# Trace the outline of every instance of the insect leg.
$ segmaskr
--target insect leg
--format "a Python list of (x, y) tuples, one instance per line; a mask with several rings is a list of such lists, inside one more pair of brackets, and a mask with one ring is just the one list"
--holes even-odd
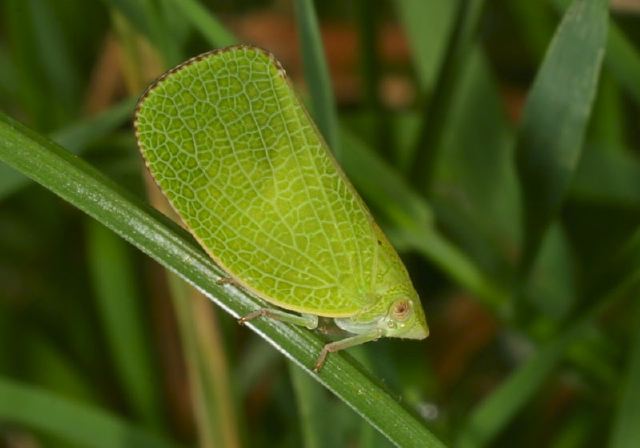
[(268, 317), (272, 319), (290, 323), (293, 324), (303, 326), (311, 330), (317, 328), (318, 324), (318, 316), (309, 314), (304, 314), (300, 315), (283, 311), (282, 310), (262, 308), (252, 312), (239, 319), (239, 324), (242, 325), (248, 321), (260, 317)]
[(328, 354), (342, 350), (368, 342), (376, 340), (382, 336), (382, 331), (378, 329), (369, 333), (360, 334), (327, 344), (323, 348), (317, 360), (314, 368), (314, 372), (318, 373), (324, 364)]
[(231, 277), (222, 277), (217, 280), (216, 279), (216, 284), (221, 286), (226, 285), (232, 285), (237, 287), (241, 286), (235, 281), (235, 279)]

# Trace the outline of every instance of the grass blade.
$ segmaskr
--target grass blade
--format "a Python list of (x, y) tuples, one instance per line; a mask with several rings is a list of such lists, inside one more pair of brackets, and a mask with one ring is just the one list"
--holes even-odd
[(301, 51), (305, 78), (311, 94), (311, 112), (314, 119), (337, 160), (341, 162), (342, 154), (335, 101), (332, 91), (330, 75), (325, 57), (318, 23), (312, 0), (295, 0), (296, 19), (300, 36)]
[[(96, 116), (65, 127), (55, 132), (51, 136), (52, 139), (75, 153), (79, 153), (94, 141), (109, 134), (114, 130), (121, 125), (130, 117), (135, 103), (135, 99), (127, 99)], [(0, 165), (0, 200), (15, 192), (29, 183), (29, 179), (21, 175), (14, 170), (5, 165)]]
[(303, 445), (306, 448), (321, 448), (327, 446), (336, 446), (336, 443), (331, 443), (327, 440), (328, 436), (335, 435), (334, 431), (327, 429), (335, 427), (330, 422), (331, 415), (329, 411), (329, 404), (323, 395), (324, 391), (301, 370), (294, 364), (288, 363), (291, 381), (295, 394), (302, 435)]
[(217, 48), (238, 44), (238, 42), (235, 36), (226, 29), (224, 25), (220, 22), (196, 0), (174, 0), (173, 3), (181, 12), (186, 20), (191, 23), (196, 30), (202, 34), (202, 35), (212, 47)]
[(463, 67), (471, 52), (479, 24), (484, 8), (485, 0), (468, 0), (459, 2), (452, 34), (434, 87), (432, 97), (425, 102), (422, 113), (422, 122), (415, 146), (414, 155), (414, 160), (410, 174), (412, 182), (420, 191), (429, 191), (434, 175), (438, 161), (438, 155), (444, 134), (445, 125), (450, 115), (455, 90), (458, 86), (461, 75), (464, 71)]
[(591, 306), (573, 321), (567, 329), (560, 332), (526, 361), (486, 399), (473, 411), (464, 430), (460, 433), (457, 445), (464, 447), (484, 446), (492, 441), (530, 400), (543, 385), (548, 376), (555, 370), (570, 346), (589, 330), (591, 323), (595, 318), (615, 302), (631, 294), (637, 295), (636, 289), (640, 283), (640, 230), (607, 262), (603, 271), (596, 275), (585, 290), (589, 291), (583, 301)]
[(609, 446), (613, 448), (631, 448), (635, 446), (640, 438), (640, 427), (638, 423), (640, 420), (640, 331), (638, 331), (631, 348), (629, 368), (626, 377), (626, 383), (622, 390), (617, 416), (615, 420)]
[(132, 260), (126, 244), (119, 238), (92, 219), (87, 226), (88, 259), (97, 306), (114, 366), (131, 408), (138, 419), (151, 427), (162, 428), (162, 420), (158, 411), (161, 407), (161, 401), (158, 394), (154, 364), (152, 359), (148, 337), (143, 331), (143, 324), (142, 300), (135, 288), (136, 283)]
[(26, 426), (55, 435), (82, 446), (101, 448), (108, 448), (130, 446), (154, 448), (167, 448), (176, 446), (171, 442), (133, 426), (115, 416), (97, 408), (76, 403), (45, 390), (0, 377), (0, 420)]
[(528, 96), (518, 137), (516, 152), (516, 163), (523, 196), (524, 228), (524, 249), (521, 265), (523, 273), (528, 271), (536, 255), (545, 232), (561, 206), (571, 179), (580, 157), (583, 139), (596, 91), (606, 43), (608, 16), (607, 2), (603, 0), (575, 0), (565, 14), (558, 28)]
[(169, 272), (168, 281), (180, 332), (180, 337), (189, 376), (189, 385), (197, 422), (199, 445), (204, 448), (212, 448), (220, 446), (227, 448), (235, 448), (240, 446), (232, 389), (229, 379), (228, 368), (217, 317), (210, 304), (204, 300), (203, 296), (178, 277)]
[(618, 27), (614, 24), (610, 30), (606, 61), (607, 66), (625, 89), (631, 94), (637, 103), (640, 103), (640, 85), (637, 80), (640, 79), (640, 53)]
[(493, 440), (515, 415), (534, 395), (562, 359), (569, 345), (581, 335), (585, 329), (584, 323), (582, 322), (572, 327), (563, 334), (556, 338), (536, 353), (521, 366), (495, 391), (474, 410), (466, 427), (460, 432), (456, 446), (461, 447), (478, 447), (485, 446)]
[(443, 0), (432, 1), (414, 0), (395, 0), (394, 5), (405, 30), (412, 55), (414, 65), (418, 75), (418, 81), (425, 92), (431, 92), (442, 62), (448, 38), (450, 34), (459, 1)]
[[(235, 317), (242, 316), (262, 306), (261, 302), (230, 286), (223, 286), (216, 283), (224, 274), (182, 229), (126, 192), (75, 156), (5, 115), (0, 115), (0, 160), (19, 170), (99, 221), (202, 291), (207, 296)], [(322, 340), (307, 330), (271, 320), (253, 321), (249, 326), (328, 388), (394, 443), (408, 447), (423, 447), (442, 446), (437, 438), (425, 427), (423, 423), (354, 364), (348, 354), (336, 354), (329, 358), (320, 375), (315, 375), (310, 369), (324, 344)]]

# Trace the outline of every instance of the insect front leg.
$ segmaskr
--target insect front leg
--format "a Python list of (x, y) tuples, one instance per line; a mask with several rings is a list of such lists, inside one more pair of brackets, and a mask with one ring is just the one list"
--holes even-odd
[(239, 324), (243, 325), (248, 321), (260, 317), (268, 317), (272, 319), (290, 323), (296, 325), (303, 326), (311, 330), (318, 328), (318, 316), (309, 314), (304, 314), (300, 315), (283, 311), (283, 310), (263, 308), (252, 312), (239, 319)]
[(335, 352), (368, 342), (378, 340), (383, 334), (381, 329), (377, 329), (369, 333), (360, 334), (327, 344), (323, 348), (317, 360), (314, 368), (314, 372), (318, 373), (324, 364), (329, 353)]

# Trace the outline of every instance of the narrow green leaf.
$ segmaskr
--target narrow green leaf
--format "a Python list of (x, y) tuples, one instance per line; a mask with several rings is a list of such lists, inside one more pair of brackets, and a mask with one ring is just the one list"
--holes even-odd
[(422, 111), (422, 122), (415, 146), (414, 159), (410, 173), (412, 182), (419, 191), (429, 191), (432, 187), (433, 178), (438, 162), (445, 126), (450, 117), (454, 94), (458, 87), (461, 76), (464, 72), (464, 67), (474, 46), (477, 30), (484, 10), (485, 0), (466, 0), (458, 3), (453, 29), (434, 87), (432, 96), (425, 101)]
[[(71, 151), (75, 153), (80, 153), (91, 143), (109, 134), (126, 120), (130, 117), (133, 108), (135, 104), (135, 99), (127, 99), (94, 117), (77, 122), (55, 132), (50, 136), (53, 140), (64, 146)], [(23, 176), (14, 170), (5, 165), (0, 165), (0, 200), (15, 192), (29, 183), (29, 179)]]
[(200, 3), (196, 0), (172, 0), (175, 7), (179, 9), (184, 16), (207, 41), (213, 48), (219, 48), (232, 45), (239, 43), (235, 36), (227, 30), (225, 26), (218, 20)]
[(637, 289), (640, 282), (640, 230), (630, 241), (608, 261), (606, 271), (595, 277), (585, 289), (587, 293), (582, 302), (590, 306), (566, 328), (552, 338), (512, 373), (502, 384), (474, 409), (470, 416), (466, 426), (459, 434), (457, 446), (466, 447), (477, 447), (487, 445), (500, 434), (510, 422), (541, 388), (548, 377), (557, 367), (567, 353), (568, 348), (589, 331), (594, 319), (615, 302), (631, 294), (637, 295)]
[(637, 103), (640, 103), (640, 84), (637, 79), (640, 79), (640, 53), (624, 34), (619, 27), (613, 24), (610, 29), (607, 49), (606, 62), (607, 66), (625, 89), (630, 93)]
[(324, 391), (293, 363), (288, 363), (289, 369), (289, 373), (296, 398), (296, 403), (302, 432), (303, 446), (306, 448), (320, 448), (328, 446), (337, 446), (335, 442), (331, 443), (329, 439), (336, 434), (330, 429), (334, 427), (330, 424), (330, 412), (329, 403), (323, 395)]
[(622, 390), (618, 407), (617, 416), (614, 422), (609, 446), (612, 448), (631, 448), (635, 447), (640, 439), (640, 425), (637, 424), (640, 420), (640, 331), (636, 330), (636, 334), (631, 349), (629, 357), (629, 366), (627, 371), (625, 384)]
[(456, 446), (463, 447), (480, 447), (485, 446), (491, 442), (509, 422), (514, 416), (534, 395), (540, 388), (549, 375), (558, 365), (570, 344), (576, 340), (585, 330), (585, 322), (580, 322), (571, 327), (563, 334), (555, 338), (533, 355), (472, 412), (466, 427), (459, 434)]
[(190, 391), (196, 418), (199, 446), (206, 448), (214, 448), (219, 446), (227, 448), (235, 448), (240, 446), (235, 407), (226, 356), (224, 352), (224, 342), (218, 328), (218, 320), (209, 303), (183, 280), (170, 272), (168, 278), (173, 304), (177, 317), (181, 342), (187, 367)]
[(136, 274), (127, 245), (110, 231), (92, 220), (87, 227), (88, 259), (96, 301), (114, 367), (125, 392), (127, 400), (137, 417), (148, 425), (158, 428), (162, 427), (162, 419), (159, 413), (161, 401), (158, 395), (159, 391), (148, 338), (144, 331), (144, 317), (141, 298), (136, 289)]
[(300, 36), (302, 58), (305, 78), (311, 94), (311, 112), (314, 119), (337, 160), (341, 161), (343, 156), (341, 146), (335, 99), (332, 92), (331, 81), (322, 43), (319, 27), (312, 0), (295, 0), (296, 19)]
[(593, 147), (587, 147), (583, 154), (570, 189), (572, 199), (594, 203), (605, 204), (623, 208), (640, 210), (640, 163), (632, 152), (620, 151), (609, 151), (605, 148)]
[(79, 71), (72, 56), (72, 51), (69, 47), (63, 35), (61, 25), (54, 13), (49, 2), (42, 0), (28, 0), (33, 19), (33, 30), (37, 40), (38, 56), (50, 86), (53, 97), (49, 97), (50, 103), (58, 103), (64, 106), (64, 110), (68, 115), (78, 105), (79, 95), (82, 86)]
[[(216, 284), (225, 275), (182, 229), (126, 192), (75, 156), (5, 115), (0, 115), (0, 159), (76, 206), (108, 227), (199, 289), (220, 306), (237, 317), (262, 306), (261, 302), (231, 286)], [(328, 388), (395, 444), (407, 447), (423, 447), (442, 446), (438, 440), (413, 413), (385, 391), (352, 362), (349, 354), (332, 354), (318, 376), (310, 370), (324, 344), (322, 340), (307, 330), (272, 320), (251, 321), (249, 326)]]
[(393, 2), (405, 30), (412, 55), (414, 65), (418, 75), (418, 80), (423, 90), (430, 92), (440, 68), (457, 9), (460, 2), (452, 0), (397, 0)]
[(516, 163), (523, 194), (524, 230), (524, 253), (522, 259), (522, 271), (527, 272), (532, 264), (546, 230), (561, 206), (572, 176), (579, 160), (584, 136), (596, 90), (606, 42), (608, 19), (607, 1), (603, 0), (573, 0), (556, 32), (529, 94), (526, 103), (516, 149)]
[(105, 411), (69, 400), (45, 390), (0, 377), (0, 420), (22, 425), (52, 434), (82, 446), (100, 448), (127, 447), (131, 446), (156, 448), (177, 446), (173, 443), (136, 427)]
[[(637, 80), (640, 79), (640, 53), (634, 45), (615, 22), (611, 21), (609, 25), (607, 48), (605, 58), (605, 63), (607, 67), (613, 75), (620, 83), (632, 96), (636, 102), (640, 103), (640, 85)], [(563, 12), (569, 0), (550, 0), (558, 12)]]
[(130, 22), (134, 25), (136, 30), (142, 31), (158, 49), (163, 59), (166, 66), (172, 66), (178, 63), (182, 58), (177, 44), (174, 40), (170, 33), (167, 32), (168, 26), (167, 27), (157, 4), (151, 0), (102, 0), (106, 6), (120, 13)]
[(7, 40), (9, 53), (15, 68), (15, 72), (18, 82), (13, 86), (20, 109), (28, 117), (28, 121), (41, 129), (49, 130), (55, 128), (58, 124), (57, 104), (48, 104), (44, 99), (48, 97), (48, 92), (46, 78), (37, 56), (39, 52), (33, 26), (32, 16), (29, 5), (25, 5), (24, 0), (8, 0), (1, 3), (2, 13), (0, 17), (3, 21), (4, 32)]

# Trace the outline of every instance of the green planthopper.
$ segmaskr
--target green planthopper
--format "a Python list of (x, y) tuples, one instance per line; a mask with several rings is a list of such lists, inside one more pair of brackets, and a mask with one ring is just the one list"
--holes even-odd
[(329, 343), (322, 350), (315, 365), (316, 372), (321, 368), (328, 354), (383, 337), (422, 339), (428, 336), (428, 329), (421, 303), (401, 260), (338, 165), (305, 109), (293, 91), (280, 64), (266, 51), (251, 46), (237, 46), (207, 53), (191, 59), (166, 73), (150, 86), (139, 101), (135, 118), (136, 137), (149, 171), (186, 226), (213, 260), (226, 271), (230, 281), (274, 306), (256, 310), (239, 320), (243, 322), (262, 316), (304, 326), (310, 329), (318, 327), (318, 317), (333, 318), (336, 325), (351, 334), (348, 338)]

